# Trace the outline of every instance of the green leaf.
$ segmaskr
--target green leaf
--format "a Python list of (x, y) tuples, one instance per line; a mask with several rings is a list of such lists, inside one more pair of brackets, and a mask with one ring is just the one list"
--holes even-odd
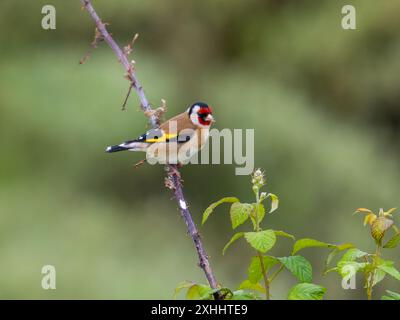
[(230, 245), (234, 242), (240, 238), (244, 236), (244, 232), (238, 232), (240, 233), (236, 233), (229, 241), (225, 246), (223, 249), (222, 253), (224, 256), (225, 252)]
[(329, 254), (325, 262), (325, 265), (324, 274), (326, 274), (330, 264), (333, 259), (339, 252), (339, 250), (337, 250), (336, 248), (332, 250)]
[[(252, 256), (251, 262), (248, 269), (248, 278), (251, 283), (257, 283), (261, 280), (262, 276), (262, 271), (260, 262), (260, 258), (258, 256), (254, 256), (253, 258)], [(278, 263), (280, 262), (274, 257), (270, 256), (263, 256), (263, 261), (266, 272), (272, 267)]]
[(265, 231), (251, 232), (246, 232), (244, 235), (249, 244), (255, 249), (260, 252), (264, 253), (271, 249), (275, 244), (276, 240), (275, 232), (272, 230), (263, 230)]
[(379, 269), (376, 269), (374, 272), (374, 274), (372, 286), (373, 287), (384, 279), (386, 274), (385, 272)]
[(394, 262), (392, 261), (387, 260), (383, 260), (377, 267), (380, 271), (381, 270), (395, 278), (395, 279), (400, 280), (400, 272), (393, 266)]
[(367, 224), (372, 225), (373, 223), (377, 218), (377, 216), (375, 214), (371, 213), (369, 214), (367, 214), (364, 219), (363, 225), (366, 226)]
[(253, 210), (253, 206), (251, 204), (236, 202), (234, 203), (233, 203), (230, 210), (230, 214), (232, 226), (233, 229), (237, 228), (237, 227), (245, 222), (250, 216), (251, 211)]
[[(261, 202), (258, 206), (258, 216), (257, 214), (258, 224), (259, 224), (262, 222), (265, 216), (265, 208)], [(257, 205), (258, 204), (254, 203), (252, 204), (253, 208), (251, 215), (251, 219), (253, 224), (254, 229), (256, 229), (257, 224), (255, 218), (256, 218), (255, 214)]]
[(288, 299), (291, 300), (322, 300), (326, 290), (324, 287), (310, 283), (300, 283), (291, 288), (288, 295)]
[(351, 248), (346, 252), (340, 260), (341, 261), (354, 261), (357, 259), (365, 256), (369, 254), (356, 248)]
[(383, 216), (380, 216), (372, 223), (371, 228), (371, 234), (375, 241), (380, 245), (384, 236), (386, 231), (393, 225), (394, 221)]
[(293, 247), (292, 255), (296, 254), (299, 251), (305, 248), (314, 247), (337, 248), (336, 247), (338, 246), (335, 245), (319, 241), (314, 239), (305, 238), (297, 241), (296, 242)]
[(312, 267), (309, 261), (303, 257), (296, 255), (298, 256), (293, 256), (277, 258), (300, 282), (312, 282)]
[(175, 289), (173, 299), (176, 299), (181, 290), (188, 288), (194, 285), (195, 285), (195, 283), (190, 281), (183, 281), (179, 283)]
[(329, 265), (335, 256), (342, 251), (347, 249), (354, 248), (354, 245), (350, 243), (344, 243), (346, 244), (339, 245), (332, 250), (331, 251), (328, 256), (325, 263), (325, 269), (324, 274), (325, 274), (329, 266)]
[(265, 291), (265, 289), (261, 284), (257, 283), (252, 283), (250, 280), (246, 280), (242, 282), (238, 288), (238, 290), (242, 289), (246, 289), (259, 291), (264, 293)]
[(198, 284), (194, 284), (189, 288), (187, 292), (186, 297), (189, 300), (194, 300), (209, 299), (212, 290), (208, 285)]
[(372, 213), (373, 215), (373, 211), (369, 210), (371, 209), (363, 208), (358, 208), (354, 213), (354, 214), (359, 213), (371, 214)]
[(353, 248), (356, 247), (351, 243), (343, 243), (345, 244), (336, 245), (336, 250), (337, 248), (340, 252), (341, 251)]
[(232, 295), (231, 300), (254, 300), (259, 299), (259, 296), (254, 293), (250, 292), (247, 292), (243, 290), (237, 290), (233, 292), (233, 297)]
[(278, 236), (286, 237), (292, 239), (294, 241), (295, 241), (295, 237), (294, 236), (283, 231), (280, 231), (274, 230), (275, 235)]
[(204, 224), (210, 215), (216, 207), (223, 203), (227, 203), (228, 202), (230, 203), (239, 202), (239, 199), (235, 197), (224, 197), (218, 201), (214, 203), (213, 203), (204, 211), (202, 220), (202, 224)]
[(389, 211), (384, 212), (384, 216), (388, 216), (391, 217), (393, 213), (393, 212), (397, 210), (397, 208), (392, 208), (388, 210)]
[(389, 296), (382, 296), (381, 300), (400, 300), (400, 294), (389, 290), (386, 290), (386, 291), (388, 295)]
[(348, 280), (354, 276), (358, 271), (362, 271), (366, 269), (367, 267), (372, 266), (368, 263), (362, 263), (354, 261), (341, 261), (339, 262), (338, 262), (336, 271), (341, 275), (344, 280)]
[(270, 197), (271, 199), (271, 208), (269, 212), (270, 213), (274, 212), (278, 207), (279, 205), (279, 201), (278, 197), (274, 194), (270, 193), (268, 193), (266, 197), (266, 198)]
[(389, 241), (388, 239), (388, 242), (382, 247), (387, 248), (393, 248), (397, 247), (397, 246), (400, 241), (400, 233), (395, 234)]

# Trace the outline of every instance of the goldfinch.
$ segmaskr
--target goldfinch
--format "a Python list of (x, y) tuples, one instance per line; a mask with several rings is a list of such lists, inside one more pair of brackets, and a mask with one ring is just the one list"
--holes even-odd
[(155, 128), (148, 131), (144, 134), (133, 140), (127, 141), (121, 144), (107, 147), (106, 152), (111, 153), (119, 151), (140, 151), (146, 153), (146, 161), (152, 164), (156, 163), (167, 164), (185, 164), (204, 146), (208, 139), (209, 135), (209, 130), (214, 120), (211, 107), (207, 104), (203, 102), (196, 102), (189, 107), (186, 111), (176, 116), (161, 124), (159, 128)]

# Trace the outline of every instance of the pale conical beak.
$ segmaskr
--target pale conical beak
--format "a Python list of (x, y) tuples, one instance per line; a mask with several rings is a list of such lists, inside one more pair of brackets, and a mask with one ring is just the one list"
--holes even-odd
[(208, 114), (206, 118), (207, 121), (216, 122), (214, 118), (211, 114)]

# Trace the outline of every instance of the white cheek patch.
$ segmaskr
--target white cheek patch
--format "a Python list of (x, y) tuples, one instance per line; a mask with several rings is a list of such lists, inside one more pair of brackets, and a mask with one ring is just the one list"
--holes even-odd
[(200, 124), (198, 120), (198, 114), (197, 114), (200, 109), (200, 107), (201, 106), (195, 105), (192, 110), (192, 112), (190, 116), (190, 119), (193, 124), (196, 125), (200, 126)]

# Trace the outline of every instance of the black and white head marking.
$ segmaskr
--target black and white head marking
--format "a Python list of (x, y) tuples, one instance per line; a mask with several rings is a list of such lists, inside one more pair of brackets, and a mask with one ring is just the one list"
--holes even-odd
[(187, 111), (190, 119), (193, 124), (201, 128), (207, 128), (210, 126), (211, 122), (203, 118), (212, 113), (211, 108), (206, 103), (202, 102), (196, 102), (190, 107), (189, 107)]

